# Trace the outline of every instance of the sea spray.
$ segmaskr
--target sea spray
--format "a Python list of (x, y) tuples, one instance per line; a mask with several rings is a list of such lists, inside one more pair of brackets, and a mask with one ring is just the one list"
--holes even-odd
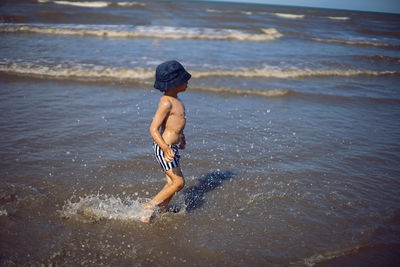
[(104, 219), (111, 220), (127, 221), (132, 220), (139, 220), (143, 212), (142, 205), (149, 200), (147, 199), (135, 199), (128, 197), (122, 197), (98, 193), (79, 197), (77, 201), (71, 200), (77, 197), (74, 196), (68, 199), (60, 211), (59, 210), (60, 217), (67, 219), (74, 218), (84, 222), (96, 222)]
[[(141, 217), (146, 214), (149, 210), (143, 210), (143, 205), (151, 199), (143, 198), (137, 198), (135, 199), (128, 196), (123, 197), (98, 193), (78, 197), (74, 195), (69, 199), (65, 203), (61, 210), (58, 211), (61, 218), (68, 219), (72, 218), (85, 223), (92, 223), (104, 220), (131, 221), (140, 221)], [(180, 197), (173, 206), (168, 207), (167, 213), (163, 212), (157, 207), (153, 210), (158, 217), (162, 217), (166, 214), (171, 212), (176, 213), (185, 213), (185, 205), (184, 200)]]

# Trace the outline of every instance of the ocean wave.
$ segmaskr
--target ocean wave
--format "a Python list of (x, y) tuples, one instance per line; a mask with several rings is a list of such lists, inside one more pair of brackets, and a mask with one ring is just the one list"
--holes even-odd
[(331, 19), (332, 20), (340, 20), (345, 21), (343, 20), (348, 20), (351, 18), (347, 17), (342, 17), (328, 16), (327, 18)]
[[(390, 259), (385, 261), (389, 266), (391, 261), (392, 262), (396, 261), (400, 245), (395, 242), (390, 242), (386, 241), (386, 242), (367, 244), (362, 242), (360, 243), (346, 244), (339, 248), (327, 250), (323, 250), (319, 252), (314, 252), (313, 255), (303, 259), (300, 259), (296, 262), (291, 262), (290, 266), (316, 266), (314, 265), (323, 266), (336, 266), (351, 265), (350, 262), (362, 262), (368, 259), (371, 266), (379, 265), (382, 263), (382, 259)], [(363, 232), (375, 232), (378, 230), (374, 227)]]
[(117, 3), (102, 1), (91, 1), (93, 2), (85, 1), (80, 2), (76, 1), (77, 2), (68, 1), (38, 0), (39, 3), (50, 3), (62, 5), (66, 5), (82, 7), (97, 8), (101, 8), (111, 6), (145, 6), (147, 5), (143, 3), (133, 2), (117, 2)]
[[(25, 77), (46, 79), (79, 81), (88, 82), (115, 82), (139, 84), (152, 88), (155, 74), (153, 68), (110, 68), (98, 66), (88, 66), (84, 65), (71, 67), (66, 67), (61, 65), (53, 66), (44, 66), (40, 65), (15, 63), (6, 65), (0, 65), (0, 73)], [(381, 71), (359, 70), (311, 70), (307, 71), (303, 70), (276, 70), (270, 73), (268, 70), (244, 69), (240, 71), (226, 70), (203, 71), (205, 70), (190, 70), (193, 79), (230, 76), (246, 78), (300, 78), (304, 77), (338, 75), (342, 76), (363, 75), (400, 75), (400, 71)], [(394, 98), (382, 98), (358, 96), (348, 96), (321, 94), (299, 92), (289, 89), (266, 89), (232, 88), (216, 86), (200, 86), (193, 82), (190, 86), (190, 90), (235, 95), (241, 95), (271, 97), (279, 97), (294, 96), (299, 98), (318, 99), (318, 101), (338, 101), (342, 102), (354, 99), (361, 100), (392, 104), (399, 104), (400, 99)]]
[(305, 17), (305, 15), (288, 14), (284, 13), (274, 13), (274, 15), (275, 15), (282, 18), (293, 19), (300, 19)]
[(211, 9), (206, 9), (206, 12), (211, 13), (232, 13), (228, 11), (219, 10)]
[(133, 69), (125, 68), (109, 68), (98, 66), (91, 66), (79, 65), (72, 67), (66, 67), (62, 65), (51, 66), (19, 63), (11, 63), (13, 64), (0, 65), (0, 72), (11, 74), (14, 74), (31, 77), (49, 78), (58, 79), (66, 79), (94, 81), (98, 80), (109, 81), (140, 81), (154, 78), (154, 70), (143, 68), (137, 68)]
[[(0, 65), (0, 72), (2, 72), (13, 75), (19, 75), (27, 77), (53, 79), (83, 81), (96, 82), (100, 81), (109, 82), (132, 82), (141, 84), (152, 87), (155, 74), (154, 69), (138, 68), (131, 69), (123, 68), (106, 68), (98, 66), (87, 67), (83, 66), (70, 68), (59, 65), (53, 67), (29, 64), (20, 64), (14, 63), (7, 65)], [(191, 90), (203, 91), (217, 93), (226, 93), (240, 95), (253, 95), (269, 97), (279, 96), (283, 96), (291, 93), (291, 90), (286, 89), (258, 90), (252, 90), (236, 88), (201, 86), (191, 85)], [(193, 79), (194, 78), (204, 77), (208, 73), (202, 73), (202, 71), (191, 71)]]
[[(146, 6), (146, 4), (145, 3), (131, 2), (117, 2), (116, 5), (119, 6), (135, 7), (140, 6)], [(111, 3), (111, 5), (114, 5), (114, 3)]]
[(390, 39), (390, 37), (394, 37), (395, 39), (399, 39), (400, 37), (400, 32), (393, 29), (387, 30), (389, 29), (375, 29), (371, 28), (365, 29), (366, 28), (361, 28), (356, 30), (357, 33), (360, 33), (364, 35), (377, 36), (381, 37), (388, 36)]
[[(208, 92), (213, 93), (222, 93), (236, 95), (244, 95), (270, 97), (280, 97), (292, 95), (297, 97), (314, 98), (329, 101), (346, 101), (353, 96), (348, 97), (337, 95), (311, 94), (294, 91), (290, 89), (270, 89), (232, 88), (216, 86), (207, 86), (195, 84), (196, 79), (215, 77), (217, 78), (224, 77), (253, 78), (267, 78), (278, 79), (331, 76), (343, 76), (366, 75), (378, 76), (383, 75), (400, 75), (400, 71), (349, 70), (326, 69), (316, 70), (286, 70), (278, 69), (274, 70), (262, 69), (243, 69), (239, 70), (189, 70), (194, 80), (190, 86), (191, 90)], [(48, 65), (29, 63), (9, 62), (4, 63), (0, 62), (0, 73), (24, 77), (45, 79), (78, 81), (87, 82), (114, 82), (131, 84), (140, 84), (152, 88), (153, 86), (155, 73), (154, 68), (116, 68), (85, 64), (69, 63), (70, 64)], [(388, 98), (389, 99), (367, 97), (367, 100), (386, 103), (399, 103), (400, 99)], [(354, 96), (358, 99), (363, 99), (363, 97)]]
[(139, 26), (130, 28), (125, 25), (116, 26), (114, 25), (59, 25), (55, 26), (51, 25), (39, 24), (26, 25), (22, 24), (2, 24), (0, 27), (0, 33), (29, 33), (40, 34), (63, 35), (91, 36), (98, 37), (131, 38), (151, 38), (174, 39), (191, 39), (214, 40), (227, 40), (250, 41), (269, 41), (277, 39), (284, 36), (273, 28), (260, 28), (261, 33), (257, 34), (248, 33), (237, 30), (229, 29), (194, 28), (159, 26)]
[(396, 105), (400, 104), (400, 98), (397, 98), (394, 94), (391, 98), (391, 96), (381, 96), (349, 95), (341, 95), (339, 91), (338, 94), (331, 94), (313, 93), (301, 92), (290, 90), (289, 94), (297, 98), (302, 98), (315, 100), (319, 103), (325, 102), (330, 103), (336, 102), (337, 103), (342, 103), (356, 101), (358, 102), (363, 101), (367, 102), (369, 106), (372, 103)]
[(190, 88), (194, 90), (201, 91), (216, 93), (222, 93), (238, 95), (251, 95), (255, 96), (274, 97), (278, 97), (288, 95), (293, 92), (292, 90), (288, 89), (271, 89), (257, 90), (253, 90), (234, 88), (221, 87), (199, 86), (191, 85)]
[(311, 267), (319, 263), (337, 258), (357, 252), (360, 248), (358, 245), (353, 245), (355, 246), (350, 246), (341, 248), (336, 250), (328, 251), (322, 251), (302, 260), (300, 260), (296, 262), (291, 262), (291, 265), (296, 266), (306, 266)]
[(67, 5), (83, 7), (100, 8), (109, 6), (107, 2), (100, 1), (94, 2), (79, 2), (61, 1), (52, 1), (42, 0), (38, 0), (39, 3), (52, 3), (62, 5)]
[(200, 71), (192, 71), (193, 77), (199, 78), (203, 77), (220, 76), (229, 76), (247, 78), (278, 78), (282, 79), (293, 78), (315, 77), (324, 76), (344, 76), (369, 75), (373, 76), (388, 75), (394, 74), (399, 75), (400, 71), (384, 71), (368, 70), (346, 69), (291, 69), (287, 70), (281, 69), (240, 69), (236, 70), (222, 70)]
[[(55, 78), (71, 78), (93, 80), (101, 79), (115, 81), (145, 81), (154, 78), (155, 73), (153, 68), (118, 68), (93, 65), (77, 64), (71, 66), (63, 64), (53, 65), (45, 65), (29, 63), (9, 62), (0, 62), (0, 72), (29, 76)], [(287, 70), (283, 69), (246, 69), (231, 70), (215, 69), (217, 70), (190, 70), (192, 77), (196, 79), (212, 77), (226, 77), (283, 79), (294, 78), (334, 76), (348, 76), (367, 75), (371, 76), (394, 75), (400, 75), (400, 71), (392, 70), (381, 71), (375, 70), (339, 69), (291, 69)]]
[(385, 43), (376, 42), (368, 41), (354, 41), (342, 40), (330, 39), (312, 38), (313, 41), (322, 42), (332, 43), (339, 44), (349, 45), (366, 46), (386, 47), (399, 47), (397, 46)]
[(238, 12), (230, 10), (220, 10), (210, 9), (206, 9), (206, 12), (211, 13), (228, 14), (238, 14), (236, 13), (247, 15), (253, 15), (253, 12), (251, 11), (242, 11)]
[(396, 64), (400, 64), (400, 57), (396, 57), (380, 55), (371, 55), (367, 56), (356, 56), (354, 57), (358, 60), (361, 60), (369, 62), (377, 63)]

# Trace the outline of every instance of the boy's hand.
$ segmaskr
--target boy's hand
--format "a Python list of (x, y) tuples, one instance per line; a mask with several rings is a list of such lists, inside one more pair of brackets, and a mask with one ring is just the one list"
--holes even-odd
[(186, 145), (185, 135), (183, 134), (182, 134), (180, 142), (179, 149), (185, 149)]
[(175, 154), (173, 150), (169, 147), (165, 147), (167, 148), (163, 149), (164, 155), (164, 159), (165, 157), (166, 162), (172, 162), (174, 158)]

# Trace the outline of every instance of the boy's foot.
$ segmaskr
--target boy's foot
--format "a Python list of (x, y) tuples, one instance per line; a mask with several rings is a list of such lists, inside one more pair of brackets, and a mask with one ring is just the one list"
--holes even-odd
[(140, 220), (145, 223), (149, 223), (154, 212), (154, 210), (153, 209), (149, 209), (143, 208), (143, 209), (140, 216)]
[(140, 220), (145, 223), (149, 223), (157, 205), (157, 203), (155, 203), (152, 201), (151, 201), (147, 203), (142, 207), (142, 211), (140, 216)]

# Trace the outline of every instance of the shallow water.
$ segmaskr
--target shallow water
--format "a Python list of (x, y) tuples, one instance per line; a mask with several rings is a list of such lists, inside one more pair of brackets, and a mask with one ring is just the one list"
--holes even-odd
[[(399, 195), (400, 130), (399, 54), (398, 15), (269, 6), (186, 2), (181, 3), (146, 1), (145, 5), (125, 6), (103, 2), (104, 7), (73, 6), (69, 3), (22, 1), (14, 6), (7, 0), (1, 4), (2, 17), (7, 23), (0, 25), (0, 115), (0, 171), (0, 249), (1, 265), (156, 265), (289, 266), (398, 265), (400, 244)], [(155, 65), (172, 57), (180, 60), (193, 75), (187, 91), (179, 96), (186, 106), (187, 122), (185, 133), (188, 145), (181, 153), (186, 185), (173, 199), (169, 212), (158, 214), (150, 225), (139, 223), (140, 205), (157, 193), (165, 183), (165, 178), (152, 154), (152, 140), (147, 131), (161, 93), (151, 89)], [(65, 32), (78, 29), (105, 31), (128, 31), (115, 37)], [(250, 37), (262, 33), (261, 29), (274, 29), (283, 36), (255, 41)], [(224, 38), (229, 30), (235, 30), (235, 38), (246, 36), (244, 40)], [(146, 36), (131, 36), (140, 32), (139, 26), (145, 27)], [(85, 14), (70, 21), (70, 12)], [(32, 32), (36, 28), (53, 29), (53, 32)], [(187, 31), (203, 35), (203, 39), (187, 35)], [(105, 26), (104, 15), (111, 19)]]

